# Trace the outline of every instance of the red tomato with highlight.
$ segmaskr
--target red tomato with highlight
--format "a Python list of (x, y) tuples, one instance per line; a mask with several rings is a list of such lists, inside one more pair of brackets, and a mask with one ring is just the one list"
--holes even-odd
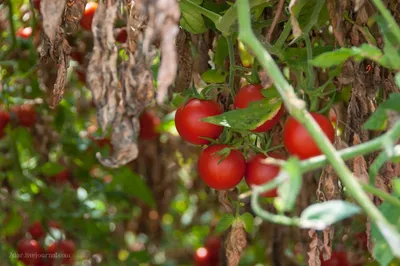
[(231, 150), (229, 154), (226, 158), (221, 161), (222, 157), (223, 156), (216, 154), (220, 151), (225, 148), (229, 148), (229, 145), (218, 144), (207, 147), (203, 150), (198, 161), (198, 169), (199, 175), (204, 182), (210, 187), (217, 190), (227, 190), (235, 187), (242, 179), (245, 173), (246, 167), (246, 163), (243, 154), (239, 151), (235, 150)]
[(23, 239), (18, 243), (17, 250), (19, 256), (19, 260), (25, 264), (25, 265), (30, 266), (38, 264), (41, 262), (41, 257), (40, 255), (42, 254), (43, 250), (39, 243), (35, 240), (31, 240)]
[[(258, 84), (250, 84), (241, 88), (236, 95), (234, 101), (234, 108), (236, 109), (247, 108), (250, 103), (258, 101), (265, 99), (261, 92), (262, 86)], [(268, 120), (261, 125), (256, 128), (251, 131), (253, 132), (264, 132), (269, 130), (277, 124), (282, 117), (284, 112), (284, 108), (282, 103), (282, 105), (278, 112), (269, 120)]]
[(210, 263), (210, 256), (209, 251), (208, 249), (204, 247), (199, 247), (195, 252), (194, 258), (195, 264), (195, 266), (211, 266)]
[(24, 104), (26, 105), (21, 105), (12, 107), (10, 111), (14, 112), (18, 120), (19, 124), (21, 126), (29, 128), (34, 126), (36, 122), (37, 115), (35, 110), (33, 106), (32, 105)]
[(8, 124), (10, 120), (10, 117), (9, 113), (5, 111), (0, 109), (0, 138), (4, 137), (5, 133), (5, 129)]
[(210, 100), (190, 99), (184, 107), (180, 107), (176, 112), (175, 118), (175, 122), (176, 128), (180, 135), (184, 140), (193, 144), (202, 145), (210, 143), (208, 140), (201, 138), (205, 137), (213, 139), (217, 139), (223, 131), (223, 126), (216, 125), (201, 121), (201, 119), (211, 116), (222, 114), (223, 110), (221, 106), (217, 102)]
[(161, 122), (160, 118), (156, 116), (153, 112), (148, 111), (144, 111), (140, 117), (140, 133), (139, 137), (142, 139), (147, 140), (152, 140), (158, 137), (159, 133), (157, 129), (158, 126)]
[[(279, 166), (264, 163), (263, 160), (267, 158), (264, 154), (258, 154), (254, 156), (247, 162), (245, 178), (246, 182), (250, 188), (254, 185), (261, 185), (266, 183), (274, 179), (278, 174), (280, 170)], [(260, 195), (264, 197), (271, 198), (277, 197), (277, 189), (274, 189)], [(277, 154), (270, 153), (269, 156), (276, 159), (284, 159), (283, 157)]]
[(122, 29), (119, 29), (117, 34), (116, 41), (120, 43), (125, 43), (127, 40), (128, 35), (127, 34), (127, 30), (124, 28), (120, 28)]
[[(75, 245), (73, 241), (71, 240), (62, 240), (64, 241), (56, 242), (52, 243), (48, 248), (47, 252), (50, 254), (54, 254), (58, 253), (59, 254), (63, 254), (61, 259), (63, 264), (72, 264), (73, 262), (73, 258), (75, 251)], [(56, 259), (52, 258), (49, 260), (52, 261)]]
[[(316, 156), (321, 155), (322, 153), (319, 148), (306, 129), (297, 121), (293, 117), (289, 117), (284, 127), (283, 136), (284, 145), (290, 154), (298, 157), (301, 159), (307, 159)], [(311, 113), (312, 116), (317, 123), (321, 128), (323, 133), (327, 136), (331, 143), (335, 142), (334, 141), (335, 135), (335, 131), (331, 123), (328, 118), (320, 114), (316, 113)]]
[(85, 7), (84, 15), (83, 16), (80, 22), (81, 25), (85, 30), (90, 31), (91, 31), (93, 18), (98, 5), (96, 2), (88, 2)]
[(29, 39), (32, 34), (32, 28), (30, 27), (26, 27), (24, 28), (19, 28), (16, 32), (16, 36), (22, 39)]
[(43, 228), (42, 224), (38, 221), (36, 221), (28, 228), (28, 232), (31, 234), (32, 238), (37, 240), (44, 236), (45, 234), (44, 228)]

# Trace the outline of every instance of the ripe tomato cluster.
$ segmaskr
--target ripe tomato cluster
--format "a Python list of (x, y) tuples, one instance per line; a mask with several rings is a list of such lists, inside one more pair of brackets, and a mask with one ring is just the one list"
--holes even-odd
[[(28, 229), (28, 231), (32, 238), (33, 239), (29, 239), (25, 238), (19, 241), (17, 245), (18, 259), (26, 265), (29, 266), (47, 266), (60, 265), (61, 262), (64, 265), (71, 265), (75, 262), (73, 258), (75, 251), (75, 243), (71, 240), (66, 239), (51, 243), (45, 250), (41, 243), (46, 233), (42, 225), (39, 221), (35, 221)], [(60, 225), (53, 221), (48, 221), (48, 228), (51, 228), (61, 230)]]
[(9, 112), (8, 112), (4, 110), (0, 109), (0, 139), (5, 136), (5, 130), (6, 126), (10, 123), (11, 119), (11, 118), (15, 118), (19, 126), (24, 126), (22, 127), (30, 128), (34, 126), (37, 120), (37, 115), (35, 110), (33, 106), (31, 105), (18, 105), (12, 107)]
[[(217, 190), (228, 190), (240, 183), (244, 176), (247, 183), (250, 187), (254, 185), (261, 185), (274, 179), (277, 175), (280, 167), (270, 164), (264, 162), (267, 156), (262, 154), (257, 154), (251, 158), (246, 162), (244, 155), (236, 148), (229, 145), (221, 144), (212, 144), (203, 150), (198, 161), (198, 170), (200, 178), (210, 187)], [(219, 115), (223, 113), (222, 107), (216, 102), (212, 100), (208, 100), (193, 98), (188, 101), (176, 111), (175, 120), (176, 129), (182, 138), (189, 143), (197, 145), (205, 145), (210, 144), (211, 140), (217, 140), (223, 131), (223, 126), (208, 123), (201, 120), (207, 117)], [(307, 159), (321, 154), (320, 150), (315, 142), (304, 127), (292, 117), (288, 117), (283, 129), (283, 143), (290, 155), (296, 156), (300, 159)], [(236, 109), (241, 108), (247, 108), (250, 103), (262, 100), (265, 98), (262, 93), (262, 85), (251, 84), (241, 88), (235, 96), (233, 107)], [(333, 143), (335, 135), (335, 131), (329, 119), (324, 116), (317, 113), (311, 113), (311, 115), (327, 137)], [(266, 132), (278, 124), (284, 113), (283, 104), (278, 111), (268, 120), (251, 131), (258, 133)], [(264, 193), (262, 196), (267, 197), (277, 197), (276, 190)], [(277, 159), (286, 159), (280, 155), (271, 153), (268, 156)]]

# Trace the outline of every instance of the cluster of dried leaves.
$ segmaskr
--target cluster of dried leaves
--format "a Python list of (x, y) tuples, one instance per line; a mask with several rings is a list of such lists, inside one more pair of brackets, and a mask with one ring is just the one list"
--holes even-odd
[[(102, 164), (109, 167), (118, 167), (135, 159), (138, 155), (137, 139), (139, 132), (139, 116), (145, 107), (153, 101), (155, 93), (152, 74), (150, 67), (157, 53), (156, 49), (158, 44), (162, 55), (157, 80), (158, 87), (157, 102), (161, 104), (167, 95), (169, 86), (174, 82), (177, 70), (177, 57), (175, 39), (179, 31), (178, 23), (180, 16), (179, 6), (175, 0), (156, 0), (128, 1), (126, 8), (127, 14), (128, 44), (126, 51), (128, 57), (126, 61), (118, 65), (118, 49), (115, 43), (113, 32), (115, 21), (125, 1), (119, 0), (109, 0), (100, 3), (94, 17), (92, 26), (94, 41), (93, 51), (87, 71), (87, 83), (93, 95), (94, 102), (97, 108), (98, 123), (104, 132), (108, 132), (111, 127), (111, 137), (114, 153), (108, 158), (103, 158), (100, 154), (96, 155)], [(77, 31), (87, 0), (62, 0), (58, 1), (44, 0), (40, 2), (43, 19), (43, 30), (40, 54), (40, 60), (43, 65), (50, 59), (57, 63), (58, 71), (54, 86), (52, 106), (56, 106), (62, 98), (66, 82), (67, 71), (69, 64), (71, 48), (65, 37)]]

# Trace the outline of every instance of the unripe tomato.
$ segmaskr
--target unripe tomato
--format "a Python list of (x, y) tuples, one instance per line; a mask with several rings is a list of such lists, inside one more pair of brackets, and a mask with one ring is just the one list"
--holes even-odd
[(128, 38), (127, 32), (125, 28), (120, 28), (122, 29), (119, 29), (117, 34), (116, 41), (120, 43), (125, 43), (127, 40), (127, 36)]
[(201, 121), (201, 119), (211, 116), (219, 115), (223, 112), (222, 108), (217, 102), (210, 100), (190, 99), (184, 107), (180, 107), (176, 112), (175, 118), (175, 122), (176, 128), (182, 138), (188, 142), (199, 145), (208, 144), (209, 141), (201, 137), (205, 137), (213, 139), (217, 139), (223, 131), (223, 126), (216, 125)]
[[(258, 154), (254, 156), (247, 162), (245, 178), (246, 182), (250, 188), (254, 185), (261, 185), (266, 183), (270, 181), (275, 178), (278, 174), (280, 170), (279, 166), (264, 163), (263, 160), (267, 158), (264, 154)], [(263, 193), (261, 196), (271, 198), (277, 197), (277, 188)], [(284, 159), (283, 157), (277, 154), (270, 153), (269, 156), (273, 158), (280, 159)]]
[(85, 30), (90, 31), (91, 31), (92, 23), (95, 12), (98, 6), (99, 5), (95, 2), (88, 2), (85, 7), (84, 15), (83, 16), (80, 22), (81, 25)]
[(204, 182), (210, 187), (217, 190), (227, 190), (232, 188), (236, 186), (242, 179), (245, 173), (246, 167), (246, 163), (243, 154), (239, 151), (235, 150), (231, 150), (229, 154), (226, 158), (221, 161), (222, 157), (223, 156), (216, 154), (220, 151), (225, 148), (229, 148), (229, 145), (218, 144), (210, 146), (203, 150), (198, 161), (198, 169), (199, 175)]
[[(307, 159), (322, 154), (322, 153), (313, 139), (309, 134), (305, 127), (304, 127), (297, 121), (293, 117), (289, 117), (284, 127), (283, 136), (284, 144), (289, 153), (292, 155), (298, 156), (301, 159)], [(317, 113), (311, 113), (312, 116), (317, 123), (321, 128), (323, 133), (327, 136), (331, 143), (333, 143), (335, 135), (335, 131), (329, 119), (322, 115)]]
[(35, 240), (31, 240), (23, 239), (18, 243), (17, 250), (19, 256), (19, 260), (28, 266), (33, 266), (39, 263), (40, 263), (41, 259), (40, 255), (41, 255), (43, 251), (42, 248), (39, 243)]
[(139, 136), (141, 139), (148, 140), (156, 139), (159, 134), (157, 130), (158, 125), (162, 122), (161, 121), (153, 112), (148, 111), (144, 111), (140, 117), (140, 134)]
[(42, 224), (38, 221), (36, 221), (28, 228), (28, 232), (31, 234), (32, 238), (37, 240), (44, 236), (45, 234), (44, 228), (43, 228)]
[(5, 134), (4, 129), (5, 129), (10, 120), (10, 116), (8, 112), (5, 111), (0, 109), (0, 140)]
[(16, 32), (16, 36), (22, 39), (29, 39), (32, 34), (32, 28), (30, 27), (26, 27), (24, 28), (19, 28)]
[(24, 104), (26, 105), (22, 105), (11, 107), (11, 111), (15, 113), (16, 116), (20, 125), (29, 128), (33, 126), (36, 122), (36, 112), (33, 106), (32, 105)]
[(350, 265), (347, 259), (347, 255), (346, 252), (333, 251), (329, 260), (325, 261), (323, 261), (322, 254), (320, 255), (321, 265), (322, 266), (350, 266)]
[[(75, 251), (75, 245), (73, 241), (71, 240), (62, 240), (64, 241), (56, 242), (52, 243), (48, 248), (47, 252), (50, 254), (54, 254), (58, 253), (60, 254), (64, 254), (62, 257), (62, 263), (65, 264), (72, 264), (73, 262), (73, 258)], [(51, 258), (50, 260), (51, 262), (55, 259)]]
[[(243, 108), (247, 108), (249, 104), (253, 102), (258, 101), (265, 99), (261, 92), (262, 86), (258, 84), (250, 84), (241, 88), (236, 95), (234, 101), (234, 109)], [(283, 115), (284, 111), (283, 103), (278, 112), (271, 119), (266, 121), (258, 127), (252, 130), (252, 132), (264, 132), (269, 130), (277, 124)]]
[(197, 249), (194, 256), (195, 264), (197, 266), (210, 266), (210, 260), (209, 253), (208, 249), (204, 247), (201, 247)]

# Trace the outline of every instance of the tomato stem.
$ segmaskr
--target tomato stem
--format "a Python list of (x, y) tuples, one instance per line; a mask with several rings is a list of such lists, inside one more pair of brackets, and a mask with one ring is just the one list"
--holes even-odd
[(232, 98), (236, 97), (235, 96), (234, 82), (235, 66), (235, 60), (234, 49), (233, 45), (232, 38), (231, 36), (226, 36), (228, 37), (225, 37), (227, 42), (229, 55), (230, 68), (229, 73), (229, 90), (230, 88)]

